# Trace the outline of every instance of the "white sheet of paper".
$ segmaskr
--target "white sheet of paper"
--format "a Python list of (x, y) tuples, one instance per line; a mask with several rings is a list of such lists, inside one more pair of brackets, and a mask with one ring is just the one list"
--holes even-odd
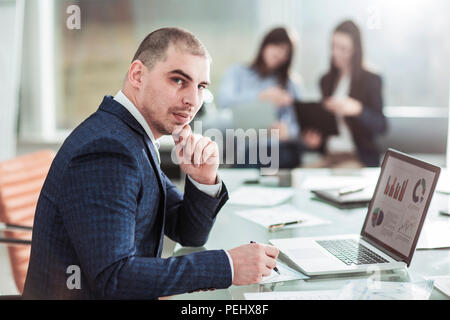
[(434, 282), (434, 286), (449, 297), (450, 297), (450, 276), (434, 276), (432, 277), (427, 277), (427, 280), (433, 280)]
[(284, 291), (268, 292), (264, 292), (244, 293), (245, 299), (250, 300), (336, 300), (339, 295), (339, 290), (327, 290), (319, 291), (316, 290), (312, 291)]
[(244, 210), (236, 211), (235, 213), (240, 216), (246, 219), (261, 225), (267, 228), (271, 225), (283, 223), (300, 220), (303, 221), (300, 223), (286, 226), (283, 228), (292, 228), (313, 226), (330, 223), (330, 222), (319, 218), (307, 213), (302, 212), (292, 205), (290, 204), (284, 204), (284, 205), (268, 208), (263, 208)]
[(345, 287), (339, 290), (309, 291), (288, 291), (245, 293), (244, 296), (246, 300), (346, 300), (350, 299), (357, 300), (426, 300), (430, 297), (433, 286), (433, 281), (423, 281), (414, 283), (374, 281), (369, 284), (367, 280), (350, 281)]
[(444, 174), (443, 173), (440, 177), (436, 187), (436, 191), (442, 193), (446, 194), (450, 194), (450, 178), (446, 177), (448, 176)]
[(417, 250), (424, 249), (450, 248), (450, 222), (440, 221), (436, 221), (434, 222), (429, 222), (425, 224), (421, 233), (418, 243)]
[(407, 282), (398, 282), (378, 281), (358, 280), (356, 281), (352, 281), (345, 286), (341, 291), (339, 299), (366, 300), (428, 300), (431, 294), (433, 287), (433, 281)]
[(368, 182), (367, 177), (353, 176), (335, 176), (325, 175), (323, 176), (317, 175), (313, 177), (308, 177), (301, 183), (300, 188), (307, 190), (320, 190), (340, 188), (353, 186), (357, 186), (375, 185), (377, 180)]
[(260, 206), (274, 206), (282, 203), (288, 200), (293, 196), (294, 192), (294, 188), (278, 188), (255, 186), (242, 186), (234, 191), (230, 193), (229, 203), (235, 205)]
[(261, 284), (266, 284), (271, 283), (288, 281), (295, 280), (309, 279), (309, 277), (295, 270), (294, 270), (283, 264), (278, 262), (277, 265), (277, 269), (279, 270), (280, 274), (279, 274), (272, 270), (272, 274), (266, 277), (263, 277), (262, 281), (258, 283)]

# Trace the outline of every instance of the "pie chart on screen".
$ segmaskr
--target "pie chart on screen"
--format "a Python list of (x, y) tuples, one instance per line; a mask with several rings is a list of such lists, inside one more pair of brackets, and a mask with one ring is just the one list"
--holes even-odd
[(382, 224), (384, 216), (384, 215), (383, 211), (379, 208), (376, 208), (373, 212), (371, 222), (372, 220), (372, 225), (374, 228)]

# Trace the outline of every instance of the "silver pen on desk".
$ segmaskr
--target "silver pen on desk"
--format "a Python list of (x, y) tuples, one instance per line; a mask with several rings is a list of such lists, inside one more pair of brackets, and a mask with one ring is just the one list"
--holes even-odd
[(343, 188), (339, 190), (338, 195), (341, 196), (350, 194), (359, 192), (364, 190), (365, 188), (365, 186), (357, 186), (355, 187), (349, 187)]

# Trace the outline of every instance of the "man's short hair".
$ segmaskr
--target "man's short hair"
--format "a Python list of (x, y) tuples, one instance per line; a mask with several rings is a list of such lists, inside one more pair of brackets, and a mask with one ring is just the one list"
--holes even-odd
[(166, 54), (167, 50), (171, 44), (175, 45), (179, 49), (194, 55), (207, 57), (211, 62), (211, 58), (206, 48), (195, 35), (188, 31), (180, 28), (170, 27), (162, 28), (152, 32), (146, 36), (139, 46), (132, 60), (132, 61), (139, 60), (150, 70), (158, 61), (162, 61), (166, 59)]

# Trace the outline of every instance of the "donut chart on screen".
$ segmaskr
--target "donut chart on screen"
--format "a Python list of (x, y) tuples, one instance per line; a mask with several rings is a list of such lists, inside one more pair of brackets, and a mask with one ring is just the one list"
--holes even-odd
[(384, 217), (384, 212), (379, 208), (377, 208), (373, 211), (372, 216), (372, 225), (375, 229), (375, 227), (381, 225), (383, 221)]
[[(423, 202), (426, 189), (426, 186), (425, 179), (423, 179), (423, 178), (418, 181), (417, 182), (414, 188), (412, 197), (414, 202), (416, 203), (420, 201), (421, 204)], [(420, 188), (422, 190), (419, 190), (419, 186)]]

